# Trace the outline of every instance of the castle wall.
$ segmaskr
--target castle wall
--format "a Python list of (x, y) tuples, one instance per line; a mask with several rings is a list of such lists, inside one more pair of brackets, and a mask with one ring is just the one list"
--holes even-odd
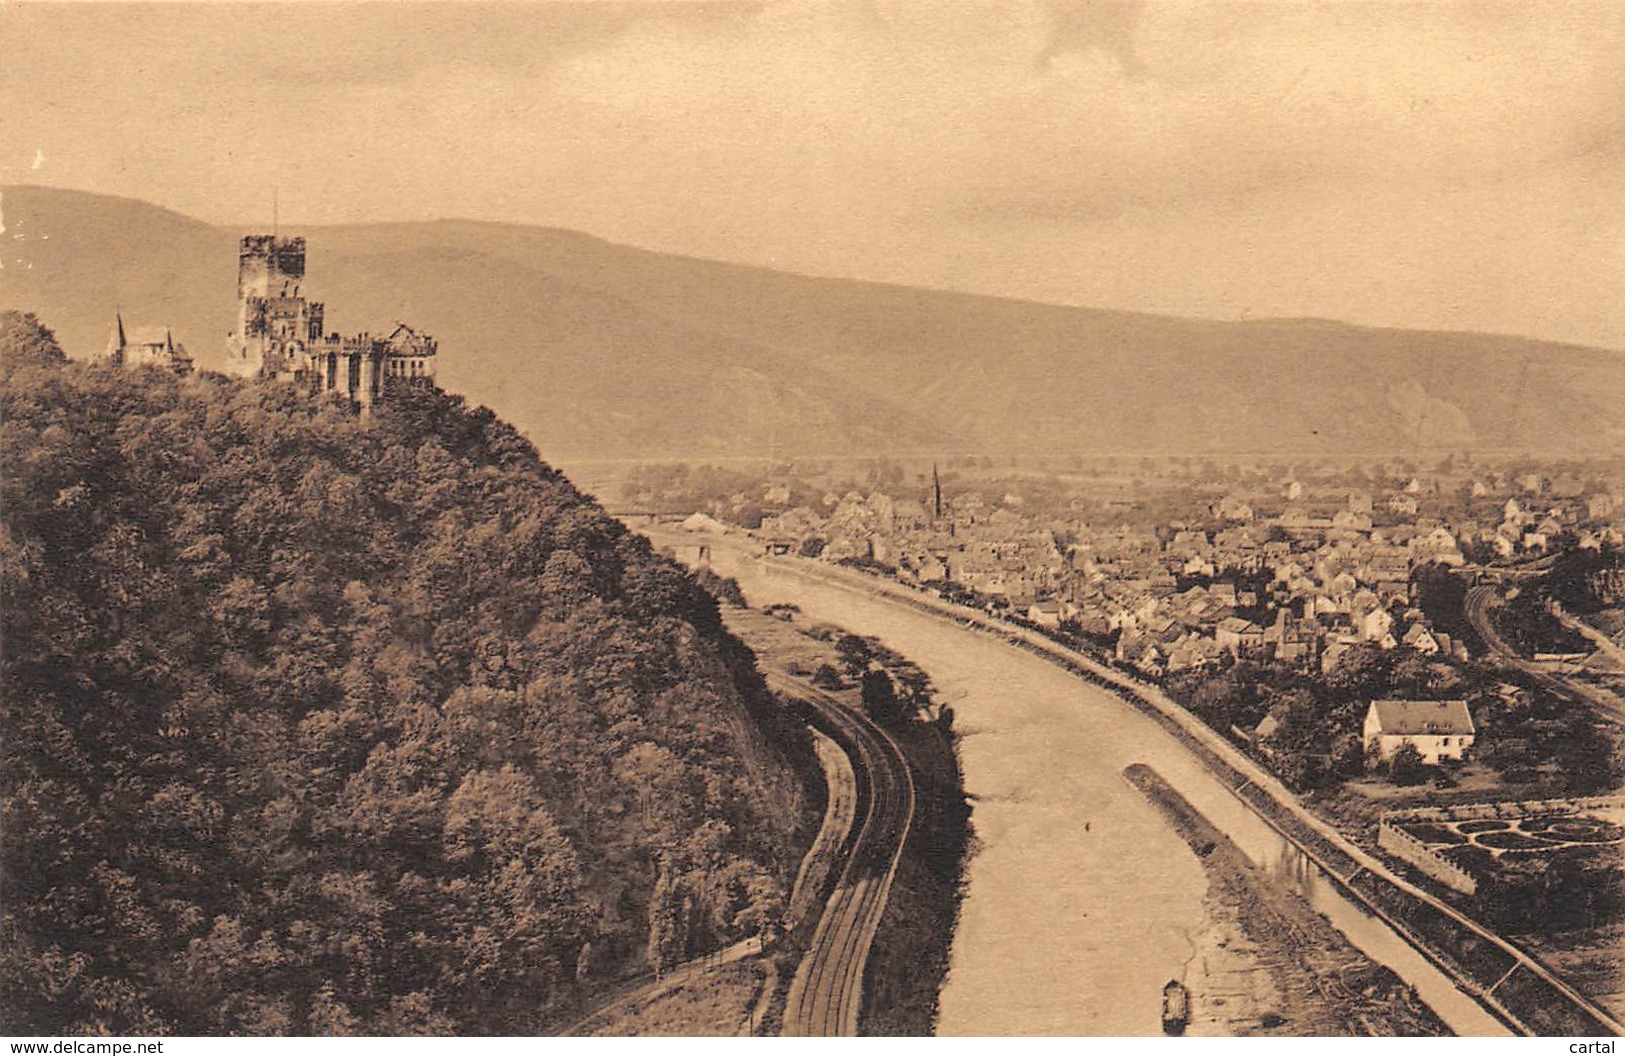
[(390, 381), (433, 384), (437, 348), (433, 339), (401, 324), (388, 338), (380, 339), (366, 333), (344, 337), (324, 334), (325, 305), (301, 297), (299, 287), (305, 275), (305, 241), (302, 237), (280, 238), (270, 235), (250, 235), (241, 239), (239, 259), (239, 323), (230, 344), (235, 372), (301, 382), (313, 393), (335, 392), (366, 409), (373, 404)]

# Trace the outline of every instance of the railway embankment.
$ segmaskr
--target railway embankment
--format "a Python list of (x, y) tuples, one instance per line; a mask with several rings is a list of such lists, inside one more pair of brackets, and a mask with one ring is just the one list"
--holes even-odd
[(935, 1032), (939, 994), (949, 966), (949, 954), (963, 894), (963, 865), (972, 848), (971, 809), (964, 792), (953, 731), (939, 722), (907, 722), (888, 726), (908, 760), (916, 793), (915, 817), (875, 939), (865, 982), (865, 1013), (860, 1020), (860, 1034), (880, 1036), (928, 1036)]
[[(771, 615), (747, 607), (724, 610), (729, 629), (753, 649), (759, 666), (787, 703), (799, 699), (809, 721), (825, 735), (825, 749), (848, 753), (843, 760), (827, 759), (831, 813), (804, 865), (793, 896), (784, 951), (818, 952), (822, 943), (833, 950), (802, 971), (799, 989), (792, 978), (799, 966), (789, 963), (781, 993), (761, 1028), (768, 1033), (797, 1017), (805, 1021), (790, 1028), (801, 1033), (844, 1018), (841, 1009), (855, 999), (857, 1033), (867, 1035), (931, 1035), (960, 904), (964, 859), (970, 847), (970, 813), (961, 778), (951, 712), (934, 705), (889, 715), (877, 724), (905, 759), (914, 805), (894, 868), (883, 839), (870, 835), (871, 850), (860, 845), (875, 788), (855, 731), (834, 709), (863, 713), (859, 679), (816, 687), (805, 681), (809, 672), (840, 666), (834, 628), (808, 626), (788, 612)], [(842, 926), (849, 936), (836, 938), (823, 916), (844, 913), (843, 885), (868, 888), (865, 861), (852, 861), (853, 855), (876, 857), (870, 865), (889, 869), (875, 922), (865, 927)], [(838, 978), (849, 964), (859, 965), (857, 984), (849, 1000)]]

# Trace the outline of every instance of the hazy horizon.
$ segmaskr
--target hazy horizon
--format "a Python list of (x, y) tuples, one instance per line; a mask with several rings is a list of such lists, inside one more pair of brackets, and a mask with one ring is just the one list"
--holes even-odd
[(75, 187), (58, 187), (24, 182), (0, 186), (0, 236), (5, 233), (4, 193), (9, 190), (41, 190), (115, 198), (157, 208), (220, 230), (239, 230), (245, 234), (276, 229), (289, 236), (331, 229), (441, 223), (511, 226), (561, 231), (636, 250), (640, 249), (708, 263), (746, 267), (766, 267), (784, 274), (883, 285), (928, 292), (990, 297), (1010, 301), (1025, 301), (1043, 307), (1078, 308), (1202, 322), (1236, 322), (1296, 324), (1324, 324), (1366, 329), (1430, 330), (1541, 341), (1625, 353), (1625, 341), (1615, 346), (1549, 337), (1540, 334), (1482, 330), (1465, 327), (1439, 328), (1361, 322), (1353, 319), (1306, 315), (1259, 315), (1238, 319), (1180, 311), (1129, 308), (1092, 304), (1071, 304), (1024, 295), (990, 292), (922, 283), (865, 279), (861, 277), (763, 265), (641, 245), (629, 239), (611, 239), (594, 231), (518, 221), (503, 221), (456, 214), (409, 219), (382, 217), (368, 220), (309, 223), (283, 217), (268, 224), (254, 221), (206, 220), (153, 201)]
[(0, 7), (9, 52), (0, 77), (0, 180), (137, 198), (213, 224), (269, 225), (275, 194), (284, 226), (458, 218), (559, 227), (642, 248), (809, 274), (1075, 305), (1209, 319), (1322, 318), (1374, 326), (1502, 333), (1625, 349), (1625, 239), (1625, 6), (1615, 4), (1042, 2), (935, 7), (853, 0), (833, 3), (241, 4), (14, 4)]

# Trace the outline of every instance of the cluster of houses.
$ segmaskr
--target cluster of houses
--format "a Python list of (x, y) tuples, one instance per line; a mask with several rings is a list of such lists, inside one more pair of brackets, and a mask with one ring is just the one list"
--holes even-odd
[(1433, 489), (1414, 480), (1376, 501), (1368, 491), (1342, 489), (1318, 496), (1296, 481), (1284, 487), (1280, 512), (1260, 517), (1247, 496), (1231, 495), (1210, 504), (1198, 518), (1153, 526), (1120, 524), (1105, 528), (1062, 518), (1028, 516), (1014, 495), (994, 503), (972, 492), (947, 501), (853, 492), (825, 496), (822, 512), (803, 505), (766, 516), (758, 533), (777, 552), (820, 552), (825, 561), (857, 560), (882, 566), (904, 580), (953, 590), (1042, 627), (1070, 625), (1114, 645), (1118, 659), (1154, 676), (1217, 663), (1226, 655), (1315, 664), (1328, 671), (1359, 643), (1465, 659), (1465, 645), (1432, 627), (1411, 596), (1411, 572), (1421, 565), (1462, 566), (1474, 558), (1538, 556), (1562, 536), (1590, 546), (1622, 541), (1611, 516), (1625, 507), (1609, 494), (1539, 503), (1540, 495), (1507, 498), (1496, 526), (1415, 515)]
[[(1536, 558), (1557, 546), (1625, 545), (1621, 532), (1625, 501), (1612, 494), (1553, 488), (1544, 479), (1507, 479), (1472, 483), (1473, 510), (1497, 509), (1501, 519), (1444, 516), (1438, 487), (1414, 480), (1377, 498), (1365, 491), (1289, 484), (1273, 496), (1225, 495), (1185, 520), (1097, 525), (1096, 518), (1025, 510), (1019, 495), (992, 500), (970, 491), (945, 500), (937, 487), (923, 500), (879, 492), (826, 494), (818, 505), (788, 505), (789, 488), (770, 486), (762, 504), (768, 511), (756, 533), (767, 551), (876, 565), (896, 577), (1046, 628), (1071, 627), (1113, 647), (1119, 660), (1153, 677), (1219, 663), (1228, 656), (1300, 663), (1329, 671), (1360, 644), (1465, 660), (1466, 646), (1431, 625), (1412, 597), (1412, 571), (1429, 564), (1457, 567)], [(1424, 764), (1463, 758), (1477, 734), (1464, 701), (1378, 700), (1369, 705), (1362, 736), (1373, 762), (1389, 758), (1406, 743), (1416, 746)], [(727, 526), (708, 517), (706, 527), (720, 532)]]
[[(1367, 641), (1387, 650), (1402, 647), (1425, 653), (1465, 656), (1462, 644), (1433, 629), (1422, 612), (1411, 606), (1410, 571), (1432, 561), (1459, 566), (1465, 562), (1453, 535), (1442, 526), (1375, 529), (1337, 526), (1313, 533), (1292, 528), (1268, 535), (1253, 528), (1234, 528), (1209, 534), (1187, 530), (1176, 533), (1162, 553), (1164, 565), (1178, 565), (1172, 591), (1165, 578), (1146, 581), (1107, 576), (1085, 565), (1086, 577), (1073, 589), (1072, 600), (1084, 618), (1103, 619), (1116, 634), (1117, 657), (1153, 675), (1214, 663), (1223, 653), (1292, 662), (1316, 662), (1329, 671), (1351, 647)], [(1287, 527), (1285, 515), (1274, 527)]]

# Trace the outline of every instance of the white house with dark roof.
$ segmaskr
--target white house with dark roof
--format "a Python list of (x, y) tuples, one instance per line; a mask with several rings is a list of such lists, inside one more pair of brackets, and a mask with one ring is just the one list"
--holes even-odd
[(1369, 755), (1380, 761), (1388, 760), (1406, 743), (1414, 745), (1421, 755), (1422, 763), (1433, 765), (1445, 759), (1462, 759), (1476, 738), (1476, 730), (1466, 702), (1461, 699), (1435, 701), (1387, 699), (1371, 701), (1364, 721), (1363, 738)]

